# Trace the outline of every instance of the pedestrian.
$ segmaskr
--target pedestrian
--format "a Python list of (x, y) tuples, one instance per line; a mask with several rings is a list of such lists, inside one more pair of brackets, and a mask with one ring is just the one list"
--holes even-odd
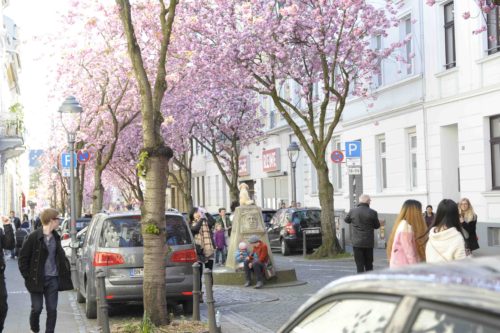
[(226, 215), (226, 209), (222, 207), (218, 209), (219, 214), (216, 219), (216, 223), (218, 223), (222, 225), (224, 231), (225, 230), (226, 232), (228, 237), (230, 237), (231, 233), (231, 229), (232, 225), (231, 221), (228, 215)]
[(15, 213), (12, 209), (10, 212), (10, 217), (12, 225), (17, 229), (19, 229), (21, 226), (21, 222), (19, 218), (15, 216)]
[(255, 289), (259, 289), (263, 287), (264, 277), (264, 273), (265, 265), (269, 262), (268, 248), (266, 244), (260, 240), (257, 235), (253, 235), (249, 237), (248, 242), (253, 246), (250, 255), (245, 259), (244, 264), (244, 268), (246, 280), (244, 286), (248, 288), (251, 284), (251, 273), (253, 272), (255, 276), (256, 282)]
[(45, 333), (53, 333), (55, 330), (57, 315), (58, 295), (58, 291), (72, 290), (73, 286), (71, 278), (70, 264), (61, 245), (60, 235), (55, 231), (59, 226), (59, 214), (57, 210), (50, 208), (41, 211), (40, 218), (43, 227), (37, 229), (29, 235), (23, 245), (19, 258), (19, 268), (31, 297), (31, 311), (29, 320), (30, 324), (31, 332), (37, 333), (40, 332), (39, 318), (43, 308), (43, 301), (45, 301), (47, 316)]
[(238, 264), (237, 270), (243, 270), (244, 268), (244, 264), (245, 260), (247, 260), (250, 254), (249, 254), (248, 250), (248, 246), (246, 242), (243, 241), (239, 243), (238, 248), (238, 249), (235, 254), (236, 263)]
[[(0, 333), (3, 332), (4, 325), (5, 319), (7, 315), (8, 310), (7, 297), (7, 293), (5, 281), (5, 262), (4, 257), (2, 254), (0, 257)], [(13, 227), (9, 218), (5, 216), (2, 216), (3, 229), (0, 228), (0, 249), (13, 250), (15, 246), (15, 240), (14, 236)]]
[(427, 205), (426, 209), (423, 215), (428, 229), (429, 228), (430, 228), (434, 222), (435, 216), (432, 205)]
[(359, 198), (359, 203), (356, 208), (351, 209), (345, 218), (345, 222), (352, 225), (352, 233), (351, 237), (353, 248), (354, 256), (358, 273), (360, 273), (373, 270), (373, 259), (374, 237), (374, 230), (380, 228), (380, 224), (377, 212), (370, 208), (371, 199), (367, 194), (362, 194)]
[(453, 200), (447, 199), (443, 199), (439, 204), (437, 210), (434, 225), (428, 232), (428, 240), (426, 246), (426, 261), (429, 263), (433, 263), (446, 262), (454, 260), (462, 259), (466, 257), (465, 244), (465, 240), (462, 231), (462, 227), (460, 222), (458, 206)]
[(464, 233), (466, 237), (466, 246), (469, 251), (473, 251), (479, 249), (478, 239), (476, 231), (477, 217), (473, 208), (468, 198), (461, 198), (459, 209), (461, 226), (465, 231)]
[(420, 202), (416, 200), (405, 201), (397, 218), (388, 241), (386, 250), (389, 261), (389, 267), (394, 268), (414, 264), (420, 262), (425, 261), (425, 249), (426, 237), (421, 237), (426, 234), (427, 226), (421, 213), (422, 207)]
[(216, 249), (215, 254), (215, 264), (218, 266), (223, 266), (225, 265), (226, 255), (226, 238), (225, 231), (221, 223), (215, 223), (214, 241)]
[(30, 222), (27, 214), (24, 214), (23, 216), (22, 225), (21, 223), (21, 228), (28, 230), (29, 233), (30, 227)]
[(29, 234), (28, 229), (20, 228), (15, 231), (15, 246), (14, 255), (15, 257), (19, 257), (20, 251), (25, 240), (28, 235)]
[(212, 229), (213, 229), (215, 222), (214, 218), (209, 214), (201, 207), (193, 207), (189, 215), (191, 223), (191, 231), (195, 239), (196, 250), (198, 257), (198, 261), (200, 264), (200, 289), (202, 285), (203, 267), (213, 270), (215, 247), (213, 239)]
[(38, 215), (35, 220), (34, 223), (33, 230), (35, 230), (41, 227), (42, 225), (40, 217), (40, 215)]
[(286, 209), (286, 203), (283, 201), (281, 201), (280, 205), (280, 209)]

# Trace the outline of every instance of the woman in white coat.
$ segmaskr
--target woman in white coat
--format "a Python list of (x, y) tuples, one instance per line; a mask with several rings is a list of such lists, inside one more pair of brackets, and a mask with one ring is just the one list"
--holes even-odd
[(443, 199), (439, 204), (436, 214), (434, 226), (429, 230), (428, 239), (426, 246), (426, 261), (429, 263), (433, 263), (446, 262), (466, 258), (465, 244), (465, 240), (462, 232), (462, 228), (459, 217), (459, 212), (457, 204), (453, 200), (447, 199)]

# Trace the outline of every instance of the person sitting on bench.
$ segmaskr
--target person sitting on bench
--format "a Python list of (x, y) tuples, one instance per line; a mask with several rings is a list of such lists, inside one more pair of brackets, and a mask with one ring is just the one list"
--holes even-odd
[(249, 287), (251, 284), (251, 272), (253, 271), (257, 282), (255, 288), (259, 289), (263, 287), (264, 273), (265, 266), (269, 259), (268, 252), (268, 248), (266, 244), (260, 240), (258, 236), (253, 235), (247, 240), (253, 247), (250, 256), (246, 259), (244, 263), (244, 267), (246, 279), (245, 287)]

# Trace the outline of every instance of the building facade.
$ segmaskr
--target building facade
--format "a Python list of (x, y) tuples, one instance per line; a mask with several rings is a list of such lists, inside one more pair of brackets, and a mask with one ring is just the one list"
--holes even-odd
[[(370, 108), (371, 101), (353, 97), (349, 99), (341, 120), (335, 131), (327, 156), (334, 150), (345, 151), (345, 142), (361, 140), (361, 175), (350, 175), (347, 164), (329, 161), (332, 182), (334, 186), (335, 209), (347, 211), (355, 205), (358, 195), (365, 192), (372, 197), (372, 206), (385, 221), (385, 227), (379, 235), (379, 246), (384, 246), (395, 219), (404, 201), (411, 198), (436, 207), (444, 197), (458, 201), (464, 197), (469, 198), (478, 216), (478, 234), (481, 251), (485, 253), (500, 253), (500, 110), (495, 103), (500, 97), (500, 20), (498, 8), (487, 16), (487, 30), (479, 34), (471, 33), (485, 24), (474, 1), (438, 1), (432, 8), (419, 1), (406, 1), (399, 14), (400, 25), (390, 30), (387, 38), (373, 40), (372, 46), (380, 49), (411, 34), (411, 41), (397, 50), (394, 56), (381, 62), (381, 74), (374, 78), (373, 94), (377, 97), (374, 106)], [(240, 160), (240, 181), (248, 183), (257, 204), (265, 208), (277, 208), (282, 201), (288, 206), (291, 200), (292, 178), (287, 149), (291, 141), (295, 141), (293, 133), (274, 109), (270, 100), (262, 98), (261, 102), (268, 111), (266, 122), (266, 134), (256, 143), (244, 148)], [(216, 166), (208, 155), (199, 150), (193, 161), (193, 192), (195, 205), (205, 205), (210, 211), (229, 206), (227, 188)], [(303, 206), (319, 206), (317, 174), (311, 162), (302, 151), (296, 167), (297, 201)], [(463, 19), (462, 13), (467, 11), (479, 14), (467, 20)], [(407, 63), (401, 62), (398, 58), (408, 59)]]

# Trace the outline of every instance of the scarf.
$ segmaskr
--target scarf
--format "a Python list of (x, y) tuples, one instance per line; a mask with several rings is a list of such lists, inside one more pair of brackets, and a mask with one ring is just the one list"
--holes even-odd
[(206, 220), (203, 220), (199, 233), (195, 235), (195, 242), (202, 247), (204, 254), (206, 258), (213, 256), (214, 252), (215, 252), (211, 238), (211, 234)]

